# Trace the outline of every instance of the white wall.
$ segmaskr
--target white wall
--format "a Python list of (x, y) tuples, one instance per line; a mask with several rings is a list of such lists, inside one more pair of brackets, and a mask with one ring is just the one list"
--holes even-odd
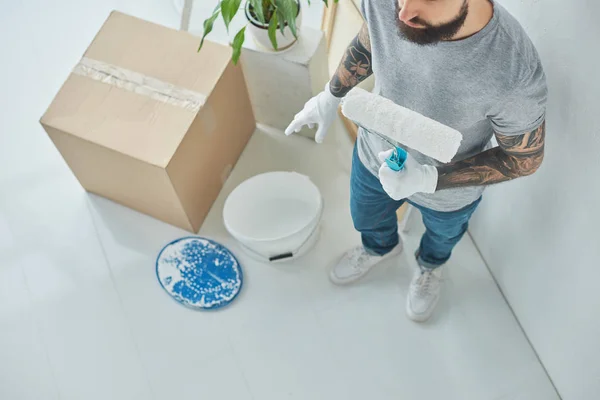
[(543, 167), (533, 176), (489, 189), (484, 196), (485, 200), (473, 219), (471, 233), (563, 398), (567, 400), (600, 399), (600, 102), (600, 29), (598, 23), (600, 4), (597, 0), (544, 1), (536, 0), (499, 0), (521, 22), (538, 48), (547, 74), (549, 89), (549, 102), (547, 116), (547, 150)]

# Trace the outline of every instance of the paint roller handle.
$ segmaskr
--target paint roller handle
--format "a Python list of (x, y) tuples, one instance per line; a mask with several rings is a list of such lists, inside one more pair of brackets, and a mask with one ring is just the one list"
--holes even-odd
[(401, 171), (397, 171), (391, 168), (386, 160), (389, 158), (395, 162), (393, 155), (398, 149), (390, 149), (390, 150), (379, 152), (378, 157), (381, 163), (378, 173), (378, 177), (385, 192), (394, 200), (400, 200), (408, 198), (417, 193), (433, 193), (437, 190), (438, 172), (436, 166), (426, 165), (422, 165), (406, 153), (406, 158), (402, 164)]
[(405, 163), (407, 158), (407, 152), (403, 149), (399, 147), (396, 147), (390, 156), (385, 159), (385, 161), (389, 168), (397, 172), (403, 169)]

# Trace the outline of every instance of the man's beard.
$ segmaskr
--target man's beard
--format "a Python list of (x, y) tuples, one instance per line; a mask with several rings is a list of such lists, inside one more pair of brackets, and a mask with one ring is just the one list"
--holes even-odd
[(410, 21), (424, 26), (424, 28), (414, 28), (407, 25), (399, 19), (400, 8), (398, 0), (392, 0), (396, 2), (396, 21), (400, 35), (410, 41), (420, 45), (430, 45), (435, 44), (443, 40), (448, 40), (455, 36), (464, 24), (468, 13), (468, 1), (465, 0), (458, 15), (450, 22), (439, 25), (433, 25), (421, 20), (418, 17)]

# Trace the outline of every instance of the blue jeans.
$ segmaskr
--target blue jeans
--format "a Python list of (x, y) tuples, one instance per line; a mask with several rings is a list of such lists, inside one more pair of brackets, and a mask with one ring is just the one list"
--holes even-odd
[[(393, 249), (399, 242), (398, 228), (396, 212), (405, 200), (394, 200), (384, 191), (378, 178), (371, 173), (363, 164), (359, 158), (356, 146), (353, 155), (350, 190), (351, 213), (355, 229), (361, 233), (363, 245), (368, 252), (379, 255), (384, 255)], [(451, 212), (440, 212), (420, 206), (409, 201), (410, 204), (420, 210), (426, 230), (421, 240), (419, 248), (416, 253), (417, 260), (420, 266), (431, 269), (439, 267), (450, 258), (452, 250), (467, 230), (468, 221), (480, 202), (480, 198), (473, 203), (462, 209)]]

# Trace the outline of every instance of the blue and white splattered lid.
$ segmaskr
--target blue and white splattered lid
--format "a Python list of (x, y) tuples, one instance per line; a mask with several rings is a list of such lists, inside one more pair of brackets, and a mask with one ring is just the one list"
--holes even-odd
[(238, 294), (242, 286), (243, 276), (240, 264), (233, 254), (222, 245), (211, 240), (199, 237), (186, 237), (174, 241), (165, 246), (160, 253), (156, 262), (156, 274), (160, 283), (170, 296), (183, 305), (196, 309), (214, 309), (222, 307), (230, 303)]

